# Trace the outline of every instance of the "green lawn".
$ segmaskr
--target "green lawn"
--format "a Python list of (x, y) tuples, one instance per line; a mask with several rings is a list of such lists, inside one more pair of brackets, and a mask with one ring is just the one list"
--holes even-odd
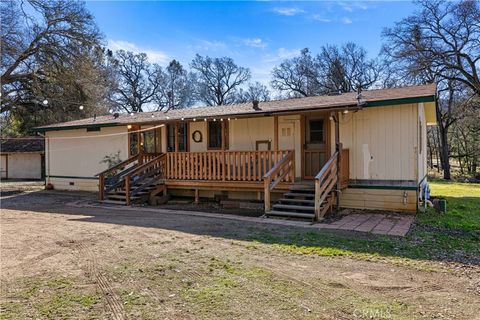
[(426, 213), (419, 213), (411, 230), (407, 236), (403, 238), (370, 234), (350, 233), (344, 233), (324, 231), (300, 232), (283, 235), (280, 237), (273, 232), (255, 234), (251, 239), (263, 242), (276, 243), (279, 248), (298, 253), (328, 256), (349, 256), (354, 258), (370, 260), (387, 260), (410, 264), (417, 264), (421, 261), (451, 261), (455, 262), (480, 264), (480, 185), (452, 182), (435, 181), (431, 183), (432, 196), (439, 197), (447, 199), (447, 213), (441, 214), (430, 208)]
[(451, 230), (480, 231), (480, 184), (463, 183), (455, 182), (448, 182), (437, 180), (430, 183), (432, 196), (444, 198), (447, 200), (447, 214), (437, 214), (434, 209), (429, 209), (427, 213), (419, 215), (419, 221), (424, 224), (446, 228)]

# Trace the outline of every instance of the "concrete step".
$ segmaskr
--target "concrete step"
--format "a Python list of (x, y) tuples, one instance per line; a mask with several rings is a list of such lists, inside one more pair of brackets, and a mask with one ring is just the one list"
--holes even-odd
[(301, 218), (312, 219), (314, 218), (314, 214), (312, 213), (305, 213), (291, 212), (287, 212), (281, 211), (273, 210), (265, 213), (268, 216), (279, 216), (286, 217)]
[(313, 213), (314, 211), (314, 206), (306, 206), (296, 205), (278, 204), (274, 204), (273, 207), (276, 211), (277, 209), (280, 211), (291, 211), (289, 210), (298, 211), (309, 211)]
[[(125, 201), (126, 196), (124, 195), (109, 195), (111, 194), (107, 195), (107, 198), (113, 200), (121, 200)], [(136, 200), (141, 198), (137, 196), (136, 196), (132, 196), (131, 195), (130, 200)]]
[(105, 199), (107, 200), (101, 200), (100, 202), (107, 204), (113, 204), (122, 205), (126, 205), (125, 201), (113, 200)]

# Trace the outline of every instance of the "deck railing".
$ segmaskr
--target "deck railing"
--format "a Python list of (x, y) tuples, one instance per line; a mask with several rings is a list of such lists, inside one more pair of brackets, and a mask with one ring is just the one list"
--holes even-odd
[(331, 157), (316, 176), (315, 179), (315, 194), (314, 205), (315, 219), (317, 220), (321, 219), (330, 208), (331, 204), (323, 205), (329, 195), (336, 186), (338, 179), (338, 172), (337, 168), (338, 164), (339, 153), (337, 150)]
[(274, 166), (264, 175), (264, 201), (265, 211), (271, 211), (271, 202), (270, 193), (279, 183), (283, 181), (294, 182), (295, 176), (295, 160), (294, 151), (288, 151), (280, 161), (276, 162)]
[(166, 179), (189, 180), (226, 181), (239, 181), (262, 182), (265, 174), (291, 151), (285, 150), (277, 151), (218, 151), (196, 152), (171, 152), (167, 153), (167, 164)]

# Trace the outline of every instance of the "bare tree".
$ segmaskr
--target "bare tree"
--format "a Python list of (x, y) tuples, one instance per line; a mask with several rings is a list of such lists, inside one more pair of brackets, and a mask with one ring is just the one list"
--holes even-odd
[(115, 53), (113, 62), (116, 76), (116, 85), (110, 98), (116, 108), (128, 112), (143, 112), (145, 108), (153, 103), (157, 93), (160, 82), (158, 80), (158, 72), (159, 68), (152, 66), (148, 61), (146, 53), (134, 54), (136, 53), (120, 50)]
[(299, 56), (290, 59), (286, 59), (273, 69), (272, 74), (273, 79), (271, 83), (273, 88), (282, 92), (286, 92), (293, 96), (311, 96), (319, 94), (319, 88), (317, 80), (318, 76), (314, 60), (308, 48), (304, 48), (301, 52)]
[(320, 53), (316, 56), (315, 65), (317, 69), (319, 87), (320, 93), (325, 93), (338, 91), (345, 92), (356, 91), (359, 87), (366, 89), (372, 86), (379, 78), (379, 70), (377, 62), (368, 58), (366, 50), (351, 42), (339, 47), (328, 45), (322, 47)]
[(333, 46), (329, 45), (322, 47), (320, 53), (314, 57), (307, 48), (302, 50), (299, 56), (283, 61), (279, 66), (275, 67), (272, 73), (273, 76), (272, 87), (277, 90), (289, 93), (294, 96), (310, 96), (326, 94), (339, 91), (344, 92), (354, 91), (359, 87), (366, 89), (374, 84), (379, 78), (379, 72), (377, 64), (374, 60), (368, 59), (366, 51), (362, 48), (353, 43), (348, 43), (341, 47)]
[(21, 2), (11, 1), (2, 1), (0, 5), (1, 23), (1, 45), (2, 49), (1, 66), (1, 93), (2, 99), (0, 113), (11, 111), (16, 106), (28, 106), (35, 107), (36, 96), (42, 94), (34, 90), (35, 84), (47, 82), (57, 74), (73, 66), (79, 57), (83, 56), (99, 43), (101, 37), (92, 16), (85, 8), (83, 3), (71, 0), (53, 1), (30, 0)]
[(194, 102), (194, 75), (187, 72), (177, 60), (172, 60), (164, 70), (160, 67), (158, 67), (157, 75), (158, 89), (154, 99), (157, 106), (157, 110), (166, 110), (190, 107)]
[(251, 102), (255, 100), (264, 102), (270, 100), (270, 93), (267, 87), (259, 82), (249, 83), (246, 89), (239, 89), (236, 99), (236, 103), (242, 103)]
[(197, 79), (197, 93), (199, 100), (210, 106), (230, 104), (235, 101), (236, 94), (239, 87), (250, 79), (250, 72), (248, 68), (240, 67), (236, 65), (232, 59), (227, 57), (217, 58), (204, 57), (197, 54), (191, 63), (191, 68), (195, 71)]
[(417, 2), (419, 10), (412, 15), (396, 23), (394, 27), (385, 29), (383, 35), (387, 42), (384, 47), (384, 53), (394, 61), (401, 64), (400, 70), (404, 70), (408, 76), (424, 75), (433, 71), (436, 81), (443, 79), (462, 83), (471, 89), (475, 94), (480, 95), (479, 63), (480, 59), (480, 12), (478, 2), (466, 0), (457, 2), (422, 0)]

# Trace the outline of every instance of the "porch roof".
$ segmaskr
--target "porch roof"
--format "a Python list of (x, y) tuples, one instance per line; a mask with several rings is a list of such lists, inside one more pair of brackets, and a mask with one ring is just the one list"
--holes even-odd
[[(357, 108), (358, 104), (356, 91), (348, 93), (278, 100), (259, 103), (258, 109), (254, 109), (251, 102), (247, 103), (208, 107), (202, 107), (172, 110), (166, 112), (162, 111), (137, 113), (131, 115), (127, 114), (121, 114), (116, 118), (111, 114), (50, 125), (34, 128), (38, 132), (95, 127), (103, 127), (133, 124), (144, 124), (184, 120), (225, 117), (253, 117), (268, 114), (278, 114), (298, 111), (323, 110), (329, 110), (341, 108)], [(361, 92), (363, 107), (369, 107), (422, 102), (434, 102), (436, 98), (436, 84), (431, 84), (424, 85), (374, 90), (366, 90)]]

